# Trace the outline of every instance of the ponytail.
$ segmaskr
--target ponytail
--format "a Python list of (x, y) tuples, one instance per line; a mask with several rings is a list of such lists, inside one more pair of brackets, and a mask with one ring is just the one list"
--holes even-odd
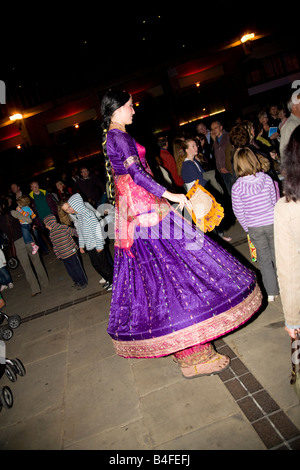
[[(106, 145), (108, 128), (110, 126), (108, 126), (104, 128), (103, 127), (102, 140), (102, 146), (104, 157), (105, 166), (107, 181), (107, 191), (108, 203), (114, 205), (115, 205), (115, 189), (113, 176), (111, 164), (109, 158), (107, 154)], [(101, 125), (104, 127), (103, 124)]]
[(114, 181), (111, 164), (108, 156), (106, 148), (107, 134), (110, 124), (111, 118), (115, 111), (126, 103), (130, 99), (130, 95), (124, 91), (115, 91), (109, 90), (102, 99), (101, 106), (101, 111), (103, 119), (102, 126), (102, 145), (104, 157), (106, 174), (107, 178), (108, 194), (108, 202), (113, 205), (115, 205), (115, 190)]

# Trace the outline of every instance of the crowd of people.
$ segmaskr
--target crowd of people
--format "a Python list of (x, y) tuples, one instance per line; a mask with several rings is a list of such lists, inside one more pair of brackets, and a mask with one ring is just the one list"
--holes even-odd
[[(224, 298), (235, 299), (238, 313), (240, 306), (244, 312), (247, 301), (249, 317), (259, 309), (262, 296), (254, 274), (241, 264), (210, 236), (206, 236), (204, 245), (192, 223), (189, 230), (199, 246), (199, 254), (190, 253), (177, 243), (175, 234), (172, 247), (160, 237), (162, 218), (173, 217), (174, 231), (180, 223), (165, 201), (178, 204), (181, 210), (189, 204), (186, 194), (197, 180), (225, 208), (225, 216), (221, 225), (214, 230), (215, 234), (227, 242), (232, 240), (224, 235), (224, 226), (237, 220), (256, 248), (264, 288), (270, 303), (281, 293), (288, 334), (292, 337), (300, 326), (299, 311), (300, 273), (298, 269), (299, 263), (299, 187), (300, 104), (289, 101), (286, 109), (273, 105), (258, 114), (256, 123), (240, 119), (228, 130), (220, 120), (201, 121), (190, 135), (180, 136), (171, 143), (166, 135), (158, 137), (157, 167), (162, 177), (161, 184), (156, 182), (146, 160), (146, 151), (128, 135), (124, 127), (131, 123), (134, 113), (131, 96), (123, 92), (120, 96), (108, 94), (102, 103), (103, 121), (103, 147), (107, 176), (107, 183), (84, 167), (68, 180), (63, 174), (51, 191), (41, 188), (36, 180), (31, 181), (28, 191), (13, 182), (7, 195), (2, 198), (0, 210), (0, 236), (14, 246), (17, 257), (23, 268), (33, 297), (50, 283), (41, 257), (51, 249), (63, 263), (76, 289), (84, 289), (88, 282), (80, 254), (86, 252), (93, 267), (101, 277), (99, 282), (108, 292), (114, 285), (108, 330), (119, 355), (129, 357), (152, 357), (172, 353), (186, 378), (219, 372), (229, 366), (229, 359), (215, 352), (210, 340), (227, 332), (222, 319), (227, 313)], [(112, 258), (101, 220), (105, 214), (96, 209), (106, 202), (115, 205), (116, 235), (121, 231), (121, 217), (120, 195), (126, 196), (127, 204), (126, 237), (121, 240), (115, 239), (115, 258)], [(0, 254), (0, 290), (14, 287), (8, 268), (4, 242)], [(155, 247), (150, 239), (141, 243), (135, 236), (136, 228), (158, 230)], [(158, 204), (159, 214), (137, 212), (139, 201)], [(214, 308), (219, 313), (214, 318), (213, 335), (208, 335), (205, 324)], [(211, 285), (203, 298), (203, 287), (213, 272), (213, 277), (221, 278), (220, 285)], [(190, 302), (184, 303), (180, 287), (184, 284)], [(285, 245), (288, 239), (294, 240), (294, 253)], [(248, 319), (240, 317), (230, 329), (235, 328)], [(215, 253), (219, 263), (212, 261), (211, 253)], [(229, 280), (238, 273), (239, 282)], [(176, 338), (176, 345), (172, 344), (169, 335)], [(160, 253), (160, 261), (153, 255), (155, 251)], [(154, 311), (161, 312), (157, 321)]]
[[(46, 255), (52, 250), (58, 259), (62, 260), (69, 275), (73, 281), (76, 289), (82, 289), (87, 286), (88, 280), (83, 266), (81, 254), (87, 252), (94, 268), (102, 276), (99, 281), (106, 290), (112, 290), (112, 282), (113, 260), (108, 247), (109, 240), (105, 240), (99, 223), (104, 216), (95, 209), (106, 201), (105, 185), (96, 173), (90, 173), (88, 168), (82, 167), (78, 176), (67, 181), (64, 173), (61, 178), (55, 182), (55, 188), (47, 189), (41, 188), (38, 181), (32, 180), (27, 191), (14, 182), (10, 186), (8, 194), (2, 196), (0, 208), (0, 291), (13, 287), (11, 275), (7, 265), (7, 260), (11, 253), (15, 254), (23, 269), (31, 290), (31, 295), (35, 296), (41, 293), (42, 288), (47, 287), (49, 280), (41, 256)], [(78, 200), (82, 202), (82, 211), (76, 206), (76, 212), (70, 205)]]
[[(299, 313), (295, 304), (299, 305), (299, 298), (300, 282), (298, 270), (299, 266), (299, 243), (297, 239), (299, 227), (298, 205), (299, 201), (297, 189), (300, 185), (298, 170), (299, 163), (300, 107), (299, 100), (295, 100), (292, 95), (286, 106), (273, 105), (260, 111), (255, 122), (239, 119), (231, 129), (227, 130), (219, 120), (212, 120), (209, 130), (204, 121), (197, 125), (193, 135), (173, 141), (173, 156), (169, 151), (168, 158), (176, 162), (177, 175), (183, 179), (182, 189), (188, 191), (197, 180), (216, 197), (219, 202), (228, 208), (228, 199), (234, 215), (255, 247), (262, 277), (263, 284), (269, 302), (274, 301), (280, 292), (287, 321), (287, 330), (291, 336), (295, 337), (294, 329), (299, 329), (300, 323)], [(173, 166), (167, 161), (165, 152), (158, 160), (159, 165), (170, 171)], [(289, 218), (288, 223), (281, 225), (279, 221), (279, 216)], [(287, 195), (287, 187), (292, 185), (291, 195)], [(284, 227), (286, 231), (284, 237), (280, 237)], [(172, 172), (167, 176), (175, 181)], [(274, 214), (276, 214), (276, 224), (274, 229)], [(287, 202), (289, 202), (288, 210), (285, 212)], [(296, 277), (292, 274), (296, 268)], [(287, 259), (284, 253), (289, 253)]]

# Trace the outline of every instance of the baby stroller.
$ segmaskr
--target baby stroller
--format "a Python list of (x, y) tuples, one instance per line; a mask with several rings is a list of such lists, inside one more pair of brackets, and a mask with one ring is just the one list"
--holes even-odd
[(0, 247), (4, 253), (5, 257), (7, 261), (7, 266), (11, 269), (15, 269), (19, 266), (19, 261), (16, 256), (16, 252), (15, 248), (14, 243), (10, 241), (7, 235), (1, 230), (0, 231)]
[[(0, 363), (0, 378), (5, 374), (10, 381), (15, 382), (17, 379), (17, 375), (24, 376), (26, 373), (25, 367), (20, 360), (16, 358), (12, 360), (6, 359), (4, 363)], [(0, 390), (0, 412), (3, 406), (8, 409), (13, 406), (13, 395), (11, 389), (7, 386), (3, 386)]]
[[(21, 323), (21, 318), (19, 315), (15, 315), (9, 316), (1, 311), (0, 312), (0, 340), (3, 339), (1, 340), (7, 341), (12, 338), (13, 334), (13, 329), (18, 328)], [(1, 326), (3, 322), (5, 318), (7, 321), (7, 325)]]

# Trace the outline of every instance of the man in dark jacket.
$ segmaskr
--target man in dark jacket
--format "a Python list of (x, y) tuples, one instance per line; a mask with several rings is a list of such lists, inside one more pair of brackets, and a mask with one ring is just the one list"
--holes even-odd
[(29, 196), (31, 199), (31, 206), (33, 210), (39, 219), (39, 223), (43, 226), (43, 219), (48, 215), (57, 215), (57, 203), (54, 199), (52, 195), (45, 190), (40, 189), (38, 181), (32, 181), (30, 184), (31, 193), (30, 191)]
[(211, 135), (214, 140), (213, 148), (214, 150), (216, 165), (217, 170), (222, 178), (229, 195), (231, 197), (231, 189), (234, 182), (232, 165), (231, 160), (231, 146), (230, 142), (229, 133), (223, 129), (222, 124), (218, 121), (213, 121), (211, 124)]
[(48, 247), (44, 238), (48, 241), (49, 234), (43, 222), (44, 218), (48, 215), (57, 215), (57, 203), (51, 193), (48, 193), (48, 191), (41, 189), (38, 182), (34, 180), (30, 183), (30, 187), (31, 191), (29, 195), (31, 202), (31, 206), (33, 211), (37, 216), (34, 221), (34, 225), (36, 226), (36, 230), (33, 226), (34, 237), (35, 236), (37, 243), (40, 247), (43, 254), (48, 254)]
[(17, 257), (25, 273), (26, 278), (31, 290), (31, 295), (35, 296), (41, 292), (41, 287), (47, 287), (49, 282), (46, 272), (42, 264), (38, 253), (32, 255), (32, 249), (30, 244), (25, 244), (23, 239), (20, 221), (17, 219), (21, 219), (31, 223), (32, 221), (30, 217), (25, 217), (15, 210), (10, 211), (6, 211), (1, 207), (0, 216), (0, 228), (7, 236), (12, 243), (14, 243)]
[(105, 187), (100, 178), (95, 174), (90, 174), (89, 170), (85, 166), (80, 169), (81, 178), (79, 178), (76, 184), (76, 188), (86, 202), (89, 202), (95, 209), (101, 204), (103, 195), (105, 191)]

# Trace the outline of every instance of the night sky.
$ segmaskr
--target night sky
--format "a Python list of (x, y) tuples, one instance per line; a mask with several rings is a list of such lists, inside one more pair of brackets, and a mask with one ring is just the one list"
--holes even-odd
[(70, 82), (70, 77), (79, 82), (93, 84), (94, 80), (99, 82), (99, 76), (104, 82), (117, 79), (120, 75), (133, 74), (136, 69), (145, 68), (187, 59), (196, 53), (207, 50), (211, 46), (240, 38), (248, 30), (257, 30), (282, 29), (274, 19), (274, 11), (267, 5), (267, 16), (260, 2), (253, 1), (246, 6), (239, 2), (218, 0), (213, 2), (189, 2), (187, 7), (171, 8), (169, 12), (162, 11), (151, 3), (146, 4), (151, 13), (137, 13), (132, 6), (132, 11), (115, 3), (114, 8), (102, 7), (102, 3), (73, 3), (67, 8), (68, 3), (61, 2), (60, 7), (52, 3), (39, 3), (36, 8), (24, 3), (20, 8), (13, 4), (5, 8), (0, 20), (7, 26), (1, 36), (1, 79), (5, 81), (7, 87), (18, 87), (50, 85), (55, 86)]

